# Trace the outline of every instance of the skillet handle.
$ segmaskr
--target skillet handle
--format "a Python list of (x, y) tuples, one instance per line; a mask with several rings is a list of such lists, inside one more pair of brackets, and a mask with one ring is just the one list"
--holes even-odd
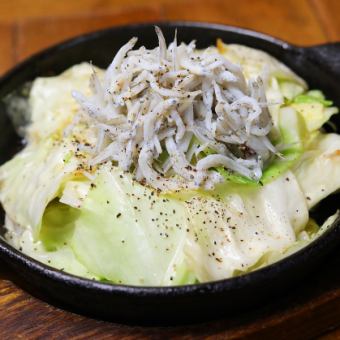
[(335, 42), (337, 43), (332, 43), (314, 46), (305, 48), (305, 52), (308, 58), (312, 60), (314, 64), (317, 64), (320, 68), (322, 70), (328, 73), (335, 75), (340, 81), (340, 42)]

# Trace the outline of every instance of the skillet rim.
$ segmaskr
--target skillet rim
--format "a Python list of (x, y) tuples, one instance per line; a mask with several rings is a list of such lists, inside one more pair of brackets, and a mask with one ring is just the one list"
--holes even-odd
[[(290, 43), (270, 35), (260, 32), (236, 26), (226, 25), (214, 23), (195, 21), (157, 21), (155, 22), (145, 22), (121, 25), (114, 26), (79, 35), (54, 44), (48, 47), (38, 51), (29, 56), (18, 63), (5, 72), (0, 78), (0, 84), (9, 79), (33, 62), (42, 58), (45, 58), (57, 51), (69, 48), (85, 40), (90, 40), (107, 33), (114, 31), (128, 29), (134, 29), (136, 30), (141, 27), (147, 27), (156, 25), (161, 27), (164, 26), (176, 28), (179, 26), (193, 28), (201, 28), (209, 30), (214, 29), (224, 31), (232, 32), (240, 35), (244, 35), (259, 39), (275, 45), (277, 45), (284, 49), (290, 49), (297, 50), (305, 48)], [(319, 45), (305, 47), (307, 48), (314, 47)]]

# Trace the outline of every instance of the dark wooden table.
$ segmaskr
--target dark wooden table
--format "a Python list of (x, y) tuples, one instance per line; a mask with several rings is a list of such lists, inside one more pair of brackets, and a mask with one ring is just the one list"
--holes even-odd
[[(336, 0), (166, 0), (57, 0), (1, 0), (0, 5), (0, 72), (2, 73), (19, 61), (44, 47), (78, 34), (110, 26), (128, 23), (164, 20), (190, 20), (215, 22), (245, 27), (268, 33), (295, 44), (310, 45), (340, 40), (340, 1)], [(316, 268), (312, 276), (299, 288), (284, 295), (272, 304), (263, 306), (255, 311), (205, 324), (166, 328), (134, 327), (98, 321), (67, 312), (52, 306), (33, 297), (16, 286), (16, 274), (0, 263), (0, 339), (58, 339), (73, 338), (77, 339), (132, 338), (220, 338), (251, 338), (302, 339), (317, 337), (325, 339), (340, 339), (340, 277), (340, 254), (331, 257), (322, 268)]]

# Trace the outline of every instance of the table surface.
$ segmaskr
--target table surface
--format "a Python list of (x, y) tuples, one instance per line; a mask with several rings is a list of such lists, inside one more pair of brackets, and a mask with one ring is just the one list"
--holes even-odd
[[(304, 45), (311, 45), (340, 40), (340, 1), (336, 0), (169, 0), (57, 0), (14, 0), (0, 2), (0, 73), (4, 72), (19, 61), (41, 49), (75, 35), (111, 26), (135, 22), (146, 22), (164, 20), (185, 20), (214, 22), (244, 27), (270, 34), (295, 44)], [(75, 338), (79, 339), (116, 337), (121, 338), (190, 338), (194, 337), (215, 338), (275, 338), (279, 339), (321, 337), (326, 340), (340, 338), (340, 258), (332, 258), (323, 269), (317, 269), (317, 275), (297, 292), (291, 292), (274, 306), (264, 306), (253, 312), (241, 316), (193, 326), (164, 328), (148, 328), (127, 326), (93, 320), (61, 310), (31, 296), (16, 286), (15, 274), (0, 263), (0, 339), (19, 338), (29, 339), (42, 338)]]

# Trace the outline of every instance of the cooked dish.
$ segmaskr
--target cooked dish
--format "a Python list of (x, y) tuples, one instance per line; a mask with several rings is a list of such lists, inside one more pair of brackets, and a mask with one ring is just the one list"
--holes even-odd
[(177, 36), (168, 47), (160, 29), (156, 28), (159, 46), (151, 50), (142, 47), (133, 49), (138, 39), (134, 38), (121, 48), (105, 71), (87, 63), (75, 65), (57, 77), (36, 78), (30, 86), (28, 102), (13, 96), (7, 99), (12, 117), (24, 107), (30, 123), (23, 128), (26, 145), (14, 158), (0, 167), (0, 201), (6, 213), (6, 240), (22, 252), (46, 264), (79, 276), (113, 283), (152, 286), (180, 285), (217, 280), (247, 273), (279, 260), (306, 245), (323, 233), (336, 217), (332, 216), (320, 227), (310, 218), (309, 212), (317, 203), (340, 187), (340, 135), (323, 132), (322, 127), (337, 110), (320, 90), (309, 90), (307, 84), (290, 69), (266, 53), (244, 46), (217, 42), (217, 47), (197, 50), (194, 42), (177, 44)]

